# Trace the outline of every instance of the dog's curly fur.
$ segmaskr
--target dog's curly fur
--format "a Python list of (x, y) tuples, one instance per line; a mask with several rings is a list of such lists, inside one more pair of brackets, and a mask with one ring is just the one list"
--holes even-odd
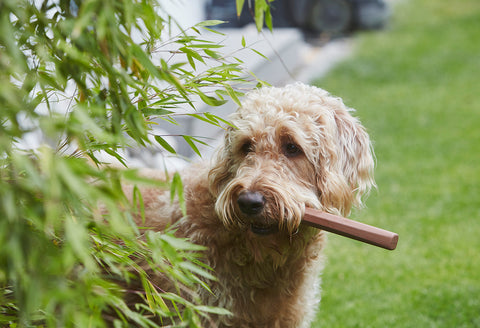
[(169, 195), (151, 188), (143, 193), (147, 220), (144, 224), (160, 231), (173, 222), (178, 224), (178, 234), (197, 244), (207, 246), (206, 263), (213, 268), (218, 280), (210, 283), (213, 293), (199, 291), (204, 304), (223, 307), (231, 311), (233, 315), (214, 318), (218, 327), (309, 327), (319, 303), (320, 273), (323, 265), (322, 252), (325, 242), (325, 232), (300, 224), (306, 206), (341, 215), (348, 215), (352, 206), (362, 206), (362, 197), (374, 184), (372, 174), (374, 163), (372, 147), (368, 136), (358, 120), (351, 115), (352, 109), (346, 107), (341, 100), (318, 88), (297, 83), (282, 88), (264, 87), (247, 94), (241, 107), (230, 119), (237, 128), (228, 128), (223, 146), (210, 164), (193, 165), (183, 173), (187, 216), (183, 218), (177, 204), (170, 204)]

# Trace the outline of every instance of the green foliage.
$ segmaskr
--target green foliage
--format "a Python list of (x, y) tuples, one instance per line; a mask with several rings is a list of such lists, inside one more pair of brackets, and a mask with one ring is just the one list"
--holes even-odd
[(480, 228), (480, 172), (477, 167), (480, 160), (480, 99), (478, 95), (478, 82), (480, 43), (476, 41), (480, 27), (480, 1), (470, 0), (455, 3), (432, 0), (399, 2), (393, 13), (392, 24), (384, 31), (366, 34), (359, 37), (354, 55), (317, 83), (335, 94), (342, 96), (358, 113), (373, 139), (377, 157), (376, 178), (379, 190), (367, 202), (368, 208), (354, 215), (356, 219), (400, 233), (398, 248), (392, 252), (384, 251), (331, 235), (327, 249), (329, 260), (324, 273), (322, 302), (315, 327), (435, 327), (439, 328), (462, 327), (480, 327), (480, 289), (480, 262), (476, 260), (480, 246), (478, 235)]
[[(237, 102), (241, 93), (237, 86), (248, 82), (240, 63), (232, 62), (221, 54), (222, 45), (203, 39), (200, 32), (222, 22), (215, 21), (203, 22), (174, 36), (169, 36), (175, 25), (155, 0), (65, 0), (51, 1), (1, 0), (0, 8), (0, 236), (0, 326), (87, 327), (103, 326), (107, 314), (116, 316), (115, 326), (126, 326), (127, 322), (140, 327), (153, 327), (152, 315), (190, 327), (198, 326), (200, 317), (209, 313), (226, 314), (224, 310), (207, 307), (164, 292), (152, 283), (146, 271), (167, 274), (181, 288), (192, 288), (199, 284), (208, 289), (204, 281), (214, 279), (210, 270), (201, 263), (201, 248), (173, 237), (171, 232), (161, 233), (149, 232), (143, 237), (133, 222), (133, 215), (144, 216), (141, 193), (134, 187), (134, 204), (130, 204), (123, 193), (120, 183), (149, 184), (159, 188), (171, 188), (172, 197), (178, 200), (184, 210), (181, 179), (175, 174), (171, 183), (150, 181), (139, 176), (136, 171), (102, 166), (99, 154), (105, 152), (124, 163), (120, 150), (129, 145), (142, 147), (154, 140), (169, 152), (176, 153), (162, 136), (149, 137), (156, 119), (176, 124), (176, 108), (183, 103), (195, 108), (199, 100), (213, 107), (223, 104), (228, 96)], [(144, 305), (127, 306), (123, 298), (125, 291), (116, 281), (140, 281), (141, 289), (133, 290), (144, 299)], [(211, 113), (195, 113), (189, 115), (217, 126), (229, 124)], [(25, 138), (41, 138), (42, 146), (34, 149), (24, 149)], [(183, 136), (196, 153), (198, 138)], [(256, 12), (257, 17), (269, 8), (262, 5)]]
[[(249, 10), (254, 13), (253, 14), (256, 26), (258, 31), (261, 31), (264, 24), (271, 30), (273, 29), (273, 23), (270, 8), (270, 2), (275, 0), (255, 0), (253, 8), (250, 8), (252, 2), (248, 1)], [(240, 16), (242, 11), (246, 0), (236, 0), (237, 15)]]

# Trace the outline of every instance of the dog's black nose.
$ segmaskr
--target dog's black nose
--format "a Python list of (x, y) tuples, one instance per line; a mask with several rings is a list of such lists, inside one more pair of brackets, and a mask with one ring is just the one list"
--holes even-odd
[(259, 214), (263, 210), (265, 203), (265, 198), (261, 193), (257, 192), (247, 191), (243, 191), (239, 196), (237, 200), (238, 205), (241, 211), (245, 214), (252, 215)]

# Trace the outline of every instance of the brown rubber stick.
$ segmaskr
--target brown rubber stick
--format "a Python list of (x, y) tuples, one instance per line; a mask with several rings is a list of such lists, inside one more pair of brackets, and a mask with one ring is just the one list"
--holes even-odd
[(394, 250), (396, 248), (398, 240), (398, 234), (359, 222), (311, 208), (305, 208), (305, 214), (303, 219), (303, 223), (313, 227), (328, 231), (337, 234), (363, 242), (390, 250)]

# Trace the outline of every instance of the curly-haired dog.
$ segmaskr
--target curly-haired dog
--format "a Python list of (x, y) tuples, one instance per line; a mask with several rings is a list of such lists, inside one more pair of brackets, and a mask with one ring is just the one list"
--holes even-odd
[(332, 96), (322, 89), (298, 83), (281, 88), (265, 87), (247, 94), (242, 106), (230, 119), (235, 126), (227, 131), (224, 144), (210, 165), (194, 165), (183, 174), (187, 214), (183, 219), (178, 206), (170, 204), (169, 196), (151, 189), (144, 196), (147, 221), (145, 225), (159, 230), (174, 222), (178, 222), (178, 234), (207, 247), (205, 262), (214, 269), (218, 280), (211, 283), (212, 293), (200, 291), (203, 303), (227, 308), (233, 315), (214, 318), (218, 327), (309, 327), (319, 303), (319, 277), (322, 267), (322, 252), (325, 242), (325, 232), (300, 224), (306, 206), (341, 215), (348, 215), (352, 205), (361, 205), (361, 198), (374, 184), (372, 174), (374, 163), (370, 140), (365, 130), (340, 99)]

